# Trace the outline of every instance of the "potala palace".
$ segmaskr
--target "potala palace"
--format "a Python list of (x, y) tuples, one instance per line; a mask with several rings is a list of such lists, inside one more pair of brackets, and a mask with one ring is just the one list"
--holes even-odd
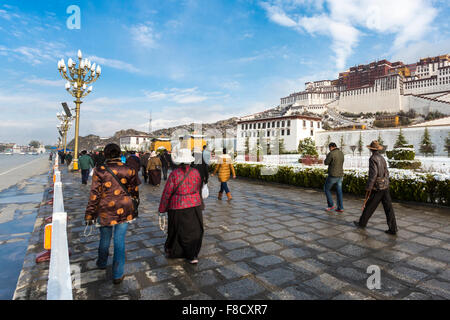
[[(277, 139), (282, 139), (286, 150), (296, 151), (300, 140), (310, 137), (319, 145), (323, 145), (328, 136), (335, 142), (345, 139), (347, 146), (355, 145), (360, 135), (368, 143), (381, 135), (388, 147), (392, 148), (399, 129), (379, 130), (369, 129), (366, 123), (359, 123), (340, 116), (342, 111), (356, 114), (383, 112), (394, 115), (402, 111), (406, 112), (413, 110), (423, 115), (436, 111), (450, 116), (450, 54), (420, 59), (418, 63), (408, 64), (383, 60), (353, 67), (346, 71), (340, 73), (338, 79), (307, 82), (304, 91), (294, 93), (282, 98), (278, 107), (258, 113), (242, 117), (238, 120), (236, 129), (237, 150), (241, 152), (247, 149), (253, 149), (258, 141), (268, 145)], [(450, 118), (446, 118), (445, 124), (424, 123), (406, 130), (412, 144), (418, 144), (424, 126), (429, 126), (433, 132), (432, 138), (437, 147), (436, 155), (445, 155), (443, 144), (449, 130), (448, 122)], [(322, 116), (326, 111), (326, 117), (337, 119), (342, 125), (340, 129), (328, 131), (323, 129)], [(342, 129), (352, 127), (348, 132)]]
[(392, 112), (407, 111), (411, 109), (423, 114), (433, 111), (438, 111), (446, 114), (450, 113), (450, 54), (438, 56), (420, 59), (418, 63), (406, 64), (400, 61), (392, 63), (386, 60), (377, 61), (366, 65), (359, 65), (339, 74), (339, 78), (335, 80), (326, 80), (307, 82), (304, 91), (293, 93), (286, 97), (281, 98), (281, 107), (289, 106), (320, 114), (331, 108), (341, 111), (356, 113), (378, 112)]

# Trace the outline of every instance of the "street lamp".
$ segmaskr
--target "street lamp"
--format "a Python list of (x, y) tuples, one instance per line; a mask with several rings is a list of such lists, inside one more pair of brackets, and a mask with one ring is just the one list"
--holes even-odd
[(82, 52), (78, 49), (78, 58), (79, 62), (77, 67), (75, 62), (70, 58), (68, 59), (67, 66), (62, 58), (58, 63), (58, 69), (61, 75), (67, 82), (64, 87), (72, 96), (77, 99), (73, 102), (76, 104), (75, 141), (73, 164), (73, 170), (78, 170), (78, 152), (79, 124), (81, 99), (87, 96), (92, 90), (92, 86), (86, 86), (96, 81), (99, 77), (101, 73), (101, 67), (96, 65), (95, 63), (91, 64), (91, 61), (82, 58)]
[(60, 125), (57, 126), (59, 132), (63, 141), (64, 151), (64, 153), (66, 153), (67, 141), (67, 134), (71, 126), (72, 121), (73, 117), (68, 116), (61, 113), (57, 113), (57, 117), (60, 121)]

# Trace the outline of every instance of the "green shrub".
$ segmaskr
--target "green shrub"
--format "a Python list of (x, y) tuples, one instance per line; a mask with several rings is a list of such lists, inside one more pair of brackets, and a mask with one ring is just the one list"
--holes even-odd
[(421, 166), (421, 162), (418, 160), (388, 160), (389, 166), (389, 168), (404, 169), (419, 169)]
[[(399, 177), (399, 174), (393, 174), (390, 178), (390, 193), (392, 198), (398, 200), (438, 204), (448, 206), (450, 206), (450, 180), (439, 180), (430, 174), (422, 175), (418, 178), (413, 176), (411, 177), (407, 175)], [(269, 182), (273, 182), (287, 184), (301, 187), (322, 189), (324, 185), (327, 175), (326, 169), (322, 168), (294, 168), (286, 166), (279, 166), (275, 175), (261, 175), (262, 164), (257, 165), (253, 164), (237, 163), (235, 166), (237, 176), (251, 178)], [(343, 180), (343, 192), (357, 195), (364, 196), (367, 179), (367, 174), (362, 175), (359, 171), (345, 170)]]

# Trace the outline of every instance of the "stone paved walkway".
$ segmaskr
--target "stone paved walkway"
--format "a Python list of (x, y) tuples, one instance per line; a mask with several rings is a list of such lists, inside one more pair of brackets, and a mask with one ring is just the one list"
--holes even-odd
[[(366, 230), (357, 230), (351, 222), (360, 216), (361, 199), (344, 196), (345, 214), (324, 212), (325, 196), (321, 191), (240, 179), (229, 182), (234, 199), (230, 202), (217, 200), (218, 180), (211, 177), (210, 193), (204, 213), (205, 235), (197, 266), (190, 265), (182, 259), (168, 260), (163, 255), (164, 234), (158, 227), (157, 210), (162, 189), (145, 185), (140, 188), (141, 201), (140, 218), (130, 226), (127, 236), (127, 260), (125, 270), (126, 277), (121, 285), (113, 285), (111, 279), (111, 255), (107, 271), (94, 268), (99, 238), (98, 229), (93, 236), (84, 237), (84, 211), (87, 203), (89, 188), (79, 184), (79, 175), (65, 172), (63, 176), (65, 207), (69, 215), (68, 232), (72, 267), (81, 269), (81, 286), (74, 290), (74, 299), (450, 299), (450, 210), (407, 204), (394, 203), (399, 230), (398, 237), (392, 237), (383, 232), (387, 228), (382, 205), (377, 209)], [(31, 255), (26, 260), (15, 299), (45, 299), (48, 263), (35, 265)], [(371, 264), (381, 267), (381, 289), (369, 290), (365, 284), (369, 276), (367, 269)], [(34, 245), (30, 253), (41, 251)], [(34, 236), (35, 240), (41, 238), (39, 234)]]

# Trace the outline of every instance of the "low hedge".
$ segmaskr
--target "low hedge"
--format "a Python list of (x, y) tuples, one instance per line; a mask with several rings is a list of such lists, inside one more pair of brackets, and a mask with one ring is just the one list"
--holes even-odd
[[(450, 206), (450, 181), (448, 178), (436, 177), (431, 174), (421, 174), (406, 170), (396, 170), (392, 169), (390, 176), (390, 193), (392, 198), (397, 200), (429, 203)], [(251, 178), (269, 182), (274, 182), (309, 188), (323, 188), (327, 175), (326, 169), (322, 168), (310, 168), (283, 166), (278, 166), (278, 171), (272, 175), (261, 175), (261, 169), (265, 166), (262, 164), (255, 164), (235, 163), (236, 176)], [(368, 176), (367, 170), (359, 169), (344, 170), (343, 187), (343, 192), (361, 196), (365, 196), (365, 188)], [(276, 169), (275, 166), (267, 165), (266, 168)], [(209, 168), (214, 170), (214, 163)]]

